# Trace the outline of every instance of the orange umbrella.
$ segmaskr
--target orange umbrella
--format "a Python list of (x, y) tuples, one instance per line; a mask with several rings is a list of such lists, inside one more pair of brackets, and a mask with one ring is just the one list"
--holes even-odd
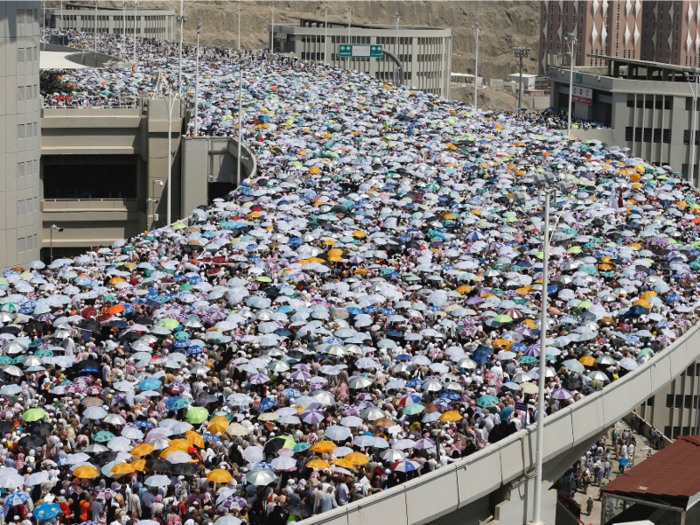
[(585, 366), (593, 366), (596, 364), (595, 359), (594, 357), (588, 355), (579, 359), (579, 362)]
[(324, 453), (328, 453), (337, 448), (337, 445), (332, 442), (328, 441), (321, 441), (314, 443), (310, 449), (313, 452)]
[(137, 457), (141, 457), (151, 453), (155, 449), (154, 445), (147, 443), (143, 443), (133, 448), (130, 452), (131, 455)]
[(226, 429), (230, 424), (229, 420), (224, 416), (216, 416), (212, 418), (207, 426), (208, 431), (214, 434), (219, 433), (224, 433)]
[(122, 464), (117, 464), (112, 467), (111, 473), (119, 475), (127, 474), (137, 471), (131, 464), (125, 463), (120, 463)]
[(439, 419), (442, 421), (447, 421), (449, 422), (458, 421), (462, 419), (462, 417), (458, 412), (454, 411), (448, 411), (440, 415)]
[(331, 461), (332, 464), (337, 466), (351, 470), (355, 470), (355, 465), (349, 461), (345, 459), (334, 459), (336, 460)]
[(138, 459), (140, 460), (132, 461), (131, 466), (137, 471), (142, 472), (146, 469), (145, 465), (146, 461), (145, 459)]
[(186, 432), (186, 436), (188, 441), (189, 441), (194, 445), (200, 448), (205, 448), (205, 444), (203, 438), (196, 432), (191, 430)]
[(117, 314), (122, 312), (125, 308), (122, 304), (118, 304), (111, 307), (107, 310), (107, 313), (112, 315)]
[(227, 471), (220, 469), (215, 469), (207, 474), (207, 479), (216, 483), (227, 483), (233, 479), (233, 476)]
[[(177, 439), (169, 441), (169, 445), (170, 449), (176, 450), (183, 451), (187, 452), (194, 444), (189, 440), (180, 438), (181, 439)], [(168, 448), (164, 450), (169, 450)]]
[(318, 459), (316, 459), (308, 462), (305, 466), (309, 468), (316, 469), (326, 469), (330, 468), (330, 464), (326, 461)]
[(371, 424), (375, 426), (388, 427), (395, 425), (395, 422), (390, 419), (383, 417), (385, 418), (379, 418), (373, 421)]
[(83, 479), (89, 479), (97, 477), (99, 475), (99, 471), (95, 468), (91, 466), (87, 465), (82, 466), (78, 467), (73, 471), (73, 475), (78, 478)]
[(354, 452), (347, 455), (344, 459), (356, 465), (366, 465), (369, 461), (369, 457), (366, 455), (358, 452)]

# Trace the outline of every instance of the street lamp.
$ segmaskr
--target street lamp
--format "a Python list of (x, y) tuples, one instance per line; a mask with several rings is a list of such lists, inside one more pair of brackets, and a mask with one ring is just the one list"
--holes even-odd
[[(126, 25), (126, 11), (127, 3), (125, 0), (123, 3), (123, 29), (122, 42), (126, 44), (126, 34), (127, 30)], [(124, 48), (124, 53), (122, 57), (126, 58), (126, 51)]]
[[(395, 55), (399, 61), (399, 31), (401, 16), (397, 11), (393, 16), (395, 20), (396, 30)], [(394, 68), (394, 83), (396, 84), (398, 83), (397, 78), (398, 72), (398, 68)]]
[(481, 29), (480, 25), (477, 23), (473, 23), (471, 27), (475, 37), (476, 46), (475, 57), (475, 63), (474, 86), (474, 109), (477, 110), (477, 90), (478, 68), (478, 59), (479, 41), (479, 37)]
[(178, 66), (178, 90), (181, 94), (182, 88), (182, 53), (183, 49), (184, 29), (184, 23), (188, 20), (184, 15), (186, 9), (191, 6), (194, 1), (186, 6), (184, 4), (184, 0), (180, 0), (180, 16), (176, 17), (180, 25)]
[(565, 38), (565, 42), (567, 46), (570, 57), (570, 77), (569, 90), (568, 113), (568, 135), (571, 136), (571, 122), (573, 90), (573, 68), (575, 59), (574, 50), (577, 40), (575, 35), (573, 32), (568, 34)]
[[(348, 27), (348, 45), (352, 44), (351, 43), (351, 26), (352, 8), (348, 7), (347, 6)], [(350, 59), (349, 56), (346, 61), (346, 69), (350, 69), (349, 63)]]
[[(543, 257), (542, 283), (541, 298), (540, 351), (538, 389), (536, 460), (536, 476), (534, 498), (534, 509), (532, 525), (543, 525), (541, 518), (544, 442), (544, 404), (547, 361), (546, 356), (547, 318), (548, 276), (549, 250), (551, 242), (549, 220), (550, 197), (557, 192), (555, 188), (549, 187), (550, 179), (546, 175), (535, 178), (535, 184), (544, 194)], [(555, 184), (562, 194), (571, 189), (571, 184), (564, 182), (560, 182)], [(554, 230), (563, 214), (563, 208), (554, 226)]]
[(522, 83), (523, 58), (527, 58), (530, 54), (531, 48), (524, 48), (514, 47), (513, 49), (516, 58), (519, 58), (519, 82), (518, 105), (518, 109), (522, 108), (521, 107)]
[(94, 25), (94, 52), (97, 53), (97, 34), (98, 4), (98, 0), (95, 0), (95, 13), (94, 18), (95, 16)]
[(134, 24), (133, 47), (133, 52), (134, 62), (137, 62), (137, 48), (136, 44), (137, 32), (138, 5), (138, 1), (135, 1), (134, 6)]
[(698, 79), (700, 72), (697, 68), (691, 68), (694, 77), (695, 89), (693, 89), (693, 83), (691, 82), (691, 78), (688, 72), (684, 72), (684, 76), (688, 82), (690, 88), (693, 95), (693, 103), (692, 110), (693, 112), (691, 133), (689, 146), (690, 148), (690, 160), (688, 174), (688, 178), (692, 185), (694, 181), (695, 149), (696, 120), (697, 116)]
[(240, 55), (241, 47), (241, 0), (238, 0), (237, 4), (238, 18), (238, 34), (237, 49)]
[(53, 262), (53, 233), (55, 229), (58, 233), (64, 232), (64, 228), (63, 227), (59, 227), (55, 224), (52, 224), (50, 228), (50, 262)]
[(241, 178), (240, 172), (241, 166), (241, 154), (242, 132), (242, 88), (243, 84), (242, 79), (243, 67), (243, 63), (242, 56), (239, 55), (239, 91), (238, 100), (239, 104), (238, 109), (238, 144), (237, 148), (238, 152), (237, 157), (237, 170), (236, 175), (238, 179), (237, 183), (240, 184)]
[(328, 63), (327, 49), (328, 37), (328, 12), (329, 8), (328, 5), (324, 5), (325, 16), (324, 35), (324, 63)]
[(197, 32), (196, 55), (196, 81), (195, 94), (194, 117), (194, 137), (198, 136), (198, 104), (199, 82), (199, 43), (202, 24), (198, 24)]
[(270, 53), (273, 53), (274, 49), (274, 37), (275, 33), (274, 22), (274, 2), (270, 2), (271, 8), (271, 16), (272, 24), (270, 40)]
[(152, 181), (152, 197), (146, 201), (152, 204), (152, 217), (151, 226), (149, 230), (153, 229), (156, 218), (155, 219), (156, 211), (156, 205), (158, 201), (155, 196), (155, 190), (156, 184), (162, 187), (163, 185), (163, 181), (157, 179)]

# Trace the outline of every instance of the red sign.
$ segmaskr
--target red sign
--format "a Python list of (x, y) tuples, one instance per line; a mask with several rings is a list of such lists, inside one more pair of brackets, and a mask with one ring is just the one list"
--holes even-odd
[(588, 105), (592, 105), (592, 89), (577, 86), (573, 86), (573, 96), (572, 98), (573, 102), (582, 103)]

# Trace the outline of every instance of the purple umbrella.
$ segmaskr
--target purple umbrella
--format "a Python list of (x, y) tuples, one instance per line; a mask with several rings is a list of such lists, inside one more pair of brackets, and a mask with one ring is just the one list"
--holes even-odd
[(271, 379), (265, 374), (259, 373), (257, 374), (253, 374), (250, 378), (250, 383), (253, 384), (262, 384), (267, 382)]
[(550, 395), (552, 398), (560, 400), (567, 400), (573, 398), (573, 394), (569, 391), (565, 389), (556, 389), (558, 390), (553, 390)]
[(433, 448), (436, 446), (434, 441), (430, 439), (426, 438), (422, 439), (421, 439), (416, 442), (414, 448), (417, 449), (426, 449)]
[(318, 410), (309, 410), (301, 413), (301, 420), (308, 424), (316, 425), (325, 419), (325, 416), (323, 412)]

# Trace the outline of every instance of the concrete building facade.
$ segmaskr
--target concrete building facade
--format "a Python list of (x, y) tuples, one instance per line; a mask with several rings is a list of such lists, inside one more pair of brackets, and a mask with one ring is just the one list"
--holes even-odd
[[(695, 132), (695, 146), (690, 146), (693, 123), (693, 94), (694, 84), (688, 82), (683, 73), (692, 73), (689, 67), (636, 60), (598, 56), (594, 58), (609, 65), (576, 67), (573, 76), (574, 101), (572, 105), (573, 116), (589, 121), (599, 121), (610, 129), (575, 130), (575, 134), (583, 139), (598, 139), (610, 145), (630, 148), (632, 154), (659, 166), (669, 165), (699, 188), (700, 132)], [(550, 72), (551, 87), (550, 106), (557, 111), (568, 111), (570, 71), (566, 68), (552, 68)], [(700, 126), (700, 117), (696, 115), (696, 127)], [(690, 166), (692, 162), (694, 166), (691, 174)]]
[[(383, 45), (385, 50), (397, 56), (404, 69), (404, 84), (428, 92), (448, 98), (450, 94), (452, 43), (451, 29), (405, 26), (400, 26), (398, 33), (398, 47), (396, 42), (397, 32), (395, 26), (350, 24), (350, 44), (365, 45)], [(381, 80), (394, 80), (395, 63), (386, 56), (380, 58), (358, 57), (348, 59), (339, 57), (339, 45), (348, 43), (348, 22), (329, 21), (326, 29), (324, 19), (299, 19), (299, 26), (289, 25), (267, 26), (276, 50), (286, 53), (294, 53), (299, 59), (323, 62), (367, 73)], [(326, 30), (328, 35), (327, 45), (325, 39)]]
[(0, 1), (0, 247), (0, 270), (17, 266), (27, 267), (28, 262), (38, 259), (41, 239), (39, 203), (40, 199), (39, 168), (41, 135), (39, 79), (39, 35), (40, 1)]
[(94, 5), (71, 3), (65, 3), (62, 8), (49, 8), (43, 10), (45, 26), (52, 28), (91, 33), (95, 31), (95, 13), (97, 13), (97, 32), (103, 34), (125, 34), (129, 36), (136, 35), (141, 37), (171, 40), (176, 39), (176, 14), (174, 10), (148, 8), (148, 2), (142, 2), (136, 12), (132, 3), (125, 10), (120, 7), (108, 7), (98, 5), (96, 10)]
[(576, 64), (591, 66), (602, 65), (599, 59), (591, 55), (605, 55), (626, 59), (638, 59), (678, 65), (698, 67), (700, 58), (700, 2), (696, 0), (675, 1), (671, 0), (562, 0), (540, 2), (540, 73), (546, 73), (551, 65), (570, 64), (564, 39), (569, 33), (574, 33), (578, 41), (575, 51)]

